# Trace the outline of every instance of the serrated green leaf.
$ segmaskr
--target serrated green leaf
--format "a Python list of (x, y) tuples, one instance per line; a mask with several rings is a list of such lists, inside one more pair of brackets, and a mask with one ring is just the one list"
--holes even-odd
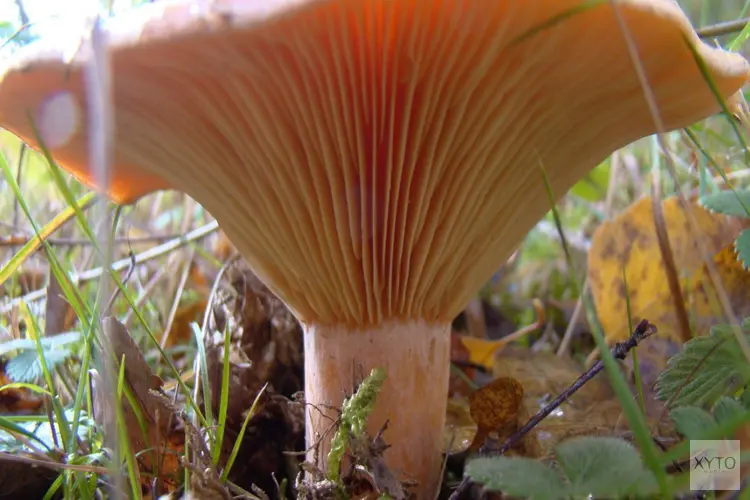
[(0, 344), (0, 356), (4, 355), (10, 352), (18, 350), (34, 350), (36, 347), (33, 341), (29, 339), (14, 339)]
[(556, 472), (541, 462), (526, 458), (488, 457), (471, 460), (465, 468), (465, 474), (475, 482), (482, 485), (489, 491), (501, 491), (511, 496), (539, 500), (555, 500), (565, 498), (568, 494), (568, 488)]
[(600, 437), (586, 436), (568, 440), (555, 447), (555, 454), (570, 483), (571, 492), (575, 496), (602, 498), (616, 498), (629, 495), (653, 493), (657, 487), (655, 479), (645, 467), (640, 455), (632, 445), (621, 439), (610, 437)]
[(36, 352), (29, 350), (25, 350), (9, 360), (5, 367), (5, 371), (8, 377), (12, 380), (22, 382), (28, 382), (35, 381), (42, 377), (43, 371)]
[(735, 249), (737, 253), (737, 257), (740, 263), (747, 269), (750, 262), (750, 230), (746, 229), (739, 234), (734, 243)]
[(668, 401), (670, 408), (689, 405), (710, 408), (722, 396), (750, 381), (750, 368), (743, 355), (731, 327), (720, 325), (712, 328), (709, 336), (697, 337), (685, 343), (683, 351), (670, 359), (665, 370), (659, 377), (656, 384), (657, 398), (663, 401)]
[(694, 406), (684, 406), (673, 409), (669, 414), (670, 419), (674, 422), (677, 429), (682, 435), (689, 439), (697, 439), (710, 428), (716, 426), (716, 422), (712, 416), (704, 409)]
[[(48, 350), (52, 350), (65, 347), (66, 345), (75, 343), (82, 339), (81, 331), (71, 331), (57, 335), (40, 339), (43, 349)], [(0, 356), (16, 350), (32, 350), (36, 351), (36, 345), (32, 339), (14, 339), (6, 342), (0, 343)]]
[[(0, 354), (16, 350), (20, 351), (17, 355), (9, 359), (5, 367), (6, 373), (11, 380), (18, 382), (30, 382), (35, 381), (43, 375), (42, 365), (34, 342), (28, 339), (17, 339), (0, 345)], [(81, 332), (68, 332), (60, 335), (40, 339), (48, 368), (52, 370), (64, 362), (73, 355), (73, 347), (81, 338)]]
[(733, 191), (723, 191), (705, 196), (700, 199), (700, 204), (705, 208), (711, 211), (726, 215), (739, 217), (750, 218), (750, 190), (735, 190)]
[(746, 411), (742, 403), (732, 398), (726, 396), (721, 398), (720, 398), (713, 408), (713, 414), (715, 419), (719, 424), (730, 421), (743, 415)]

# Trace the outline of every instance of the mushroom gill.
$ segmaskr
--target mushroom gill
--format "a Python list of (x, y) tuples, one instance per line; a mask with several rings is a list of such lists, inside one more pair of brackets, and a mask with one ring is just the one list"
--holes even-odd
[[(745, 59), (702, 44), (673, 0), (625, 0), (595, 3), (578, 0), (312, 0), (304, 2), (220, 0), (205, 10), (190, 2), (157, 3), (110, 22), (116, 133), (111, 197), (126, 203), (156, 189), (175, 188), (186, 192), (211, 212), (260, 278), (288, 305), (305, 327), (307, 402), (338, 406), (344, 390), (351, 390), (353, 367), (385, 366), (388, 376), (372, 420), (376, 428), (390, 417), (386, 458), (390, 466), (420, 480), (420, 498), (428, 498), (438, 486), (447, 383), (450, 322), (550, 207), (542, 175), (542, 166), (556, 199), (615, 149), (657, 131), (612, 5), (616, 5), (630, 31), (666, 128), (680, 129), (721, 109), (693, 56), (695, 48), (723, 99), (740, 89), (749, 76)], [(56, 48), (26, 50), (0, 76), (0, 124), (38, 148), (28, 116), (44, 121), (48, 100), (63, 93), (85, 110), (86, 98), (81, 64), (89, 57), (85, 46), (69, 64)], [(67, 140), (49, 149), (60, 164), (91, 186), (87, 162), (87, 116), (81, 111)], [(308, 442), (315, 442), (328, 425), (321, 413), (308, 414)]]

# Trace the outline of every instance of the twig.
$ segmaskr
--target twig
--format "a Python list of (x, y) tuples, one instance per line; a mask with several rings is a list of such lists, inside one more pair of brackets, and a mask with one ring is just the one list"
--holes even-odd
[[(545, 418), (576, 392), (585, 384), (603, 370), (604, 366), (603, 361), (599, 360), (556, 398), (530, 419), (517, 431), (513, 434), (498, 448), (491, 446), (483, 445), (478, 452), (480, 456), (494, 456), (503, 454), (514, 446)], [(611, 351), (614, 357), (621, 360), (625, 358), (630, 351), (637, 346), (645, 339), (657, 332), (656, 327), (644, 319), (638, 325), (632, 334), (626, 341), (615, 344)], [(449, 500), (458, 500), (470, 487), (472, 483), (469, 477), (465, 476), (459, 485), (449, 498)]]
[(78, 465), (56, 462), (44, 457), (35, 458), (15, 455), (5, 452), (0, 452), (0, 461), (16, 462), (28, 464), (37, 467), (43, 467), (55, 470), (67, 470), (91, 473), (102, 475), (106, 475), (109, 471), (107, 468), (87, 465)]
[(698, 36), (702, 38), (708, 38), (717, 37), (742, 31), (747, 23), (750, 22), (750, 17), (746, 17), (739, 19), (723, 22), (697, 29)]
[[(140, 253), (136, 255), (134, 260), (130, 257), (114, 262), (111, 267), (113, 271), (118, 272), (128, 269), (134, 263), (137, 265), (165, 255), (176, 249), (181, 247), (189, 243), (199, 240), (215, 232), (218, 228), (218, 224), (215, 220), (180, 237)], [(10, 301), (0, 309), (0, 314), (6, 314), (22, 302), (31, 302), (42, 299), (46, 296), (46, 287)], [(99, 278), (105, 270), (101, 266), (93, 269), (76, 274), (72, 274), (69, 279), (75, 284), (77, 284)]]
[[(113, 240), (114, 244), (133, 244), (144, 243), (163, 242), (180, 237), (180, 234), (174, 233), (165, 235), (152, 235), (137, 237), (122, 236)], [(51, 246), (88, 246), (93, 245), (92, 240), (85, 238), (51, 238), (44, 238)], [(0, 237), (0, 247), (11, 246), (21, 246), (26, 244), (30, 241), (35, 240), (37, 236), (18, 236), (12, 235), (10, 236), (4, 236)]]

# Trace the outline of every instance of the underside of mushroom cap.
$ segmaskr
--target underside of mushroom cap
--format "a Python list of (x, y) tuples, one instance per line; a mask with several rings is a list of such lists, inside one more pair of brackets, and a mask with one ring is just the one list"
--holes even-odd
[[(573, 0), (330, 0), (275, 2), (235, 1), (157, 3), (107, 24), (112, 43), (115, 129), (112, 197), (126, 203), (156, 189), (173, 188), (187, 192), (211, 212), (256, 272), (306, 323), (368, 326), (390, 319), (419, 318), (429, 322), (450, 321), (550, 207), (541, 173), (544, 169), (556, 199), (566, 193), (574, 183), (615, 149), (657, 130), (615, 13), (615, 4), (632, 37), (666, 128), (684, 127), (721, 109), (695, 60), (693, 48), (724, 99), (739, 89), (748, 79), (748, 65), (742, 57), (701, 43), (674, 0), (626, 0), (596, 3)], [(34, 47), (21, 53), (0, 76), (0, 125), (38, 147), (28, 116), (32, 116), (55, 159), (90, 185), (86, 142), (89, 131), (82, 65), (90, 57), (85, 43), (69, 63), (63, 50)]]

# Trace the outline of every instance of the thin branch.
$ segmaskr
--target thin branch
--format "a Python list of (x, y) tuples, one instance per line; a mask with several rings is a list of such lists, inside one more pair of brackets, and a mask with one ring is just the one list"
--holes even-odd
[[(154, 235), (135, 237), (122, 236), (113, 240), (114, 244), (123, 244), (158, 243), (168, 241), (177, 238), (181, 238), (180, 234), (175, 233), (164, 235)], [(44, 238), (51, 246), (88, 246), (93, 245), (92, 240), (85, 238), (51, 238)], [(35, 240), (36, 236), (18, 236), (13, 235), (9, 236), (0, 236), (0, 247), (11, 246), (21, 246), (26, 244), (30, 241)]]
[[(138, 265), (163, 256), (179, 248), (208, 236), (218, 230), (218, 223), (213, 221), (190, 232), (185, 235), (135, 255), (134, 259), (129, 257), (114, 262), (111, 267), (116, 273), (129, 269), (134, 263)], [(46, 296), (46, 287), (10, 301), (0, 308), (0, 314), (6, 314), (23, 301), (27, 303), (42, 299)], [(72, 274), (70, 278), (73, 283), (77, 284), (99, 278), (105, 270), (101, 266), (93, 269), (76, 274)]]
[(718, 37), (742, 31), (750, 20), (750, 17), (746, 17), (739, 19), (723, 22), (697, 29), (698, 36), (702, 38), (709, 38)]
[[(604, 362), (600, 360), (585, 372), (553, 401), (547, 405), (535, 415), (523, 426), (513, 434), (499, 447), (489, 438), (477, 453), (481, 456), (496, 456), (504, 454), (519, 442), (545, 418), (567, 400), (584, 385), (604, 369)], [(611, 351), (614, 357), (621, 360), (625, 358), (629, 352), (644, 340), (657, 332), (656, 327), (644, 319), (638, 325), (632, 334), (626, 341), (615, 344)], [(467, 492), (472, 485), (472, 481), (467, 475), (463, 479), (448, 500), (459, 500), (463, 494)]]

